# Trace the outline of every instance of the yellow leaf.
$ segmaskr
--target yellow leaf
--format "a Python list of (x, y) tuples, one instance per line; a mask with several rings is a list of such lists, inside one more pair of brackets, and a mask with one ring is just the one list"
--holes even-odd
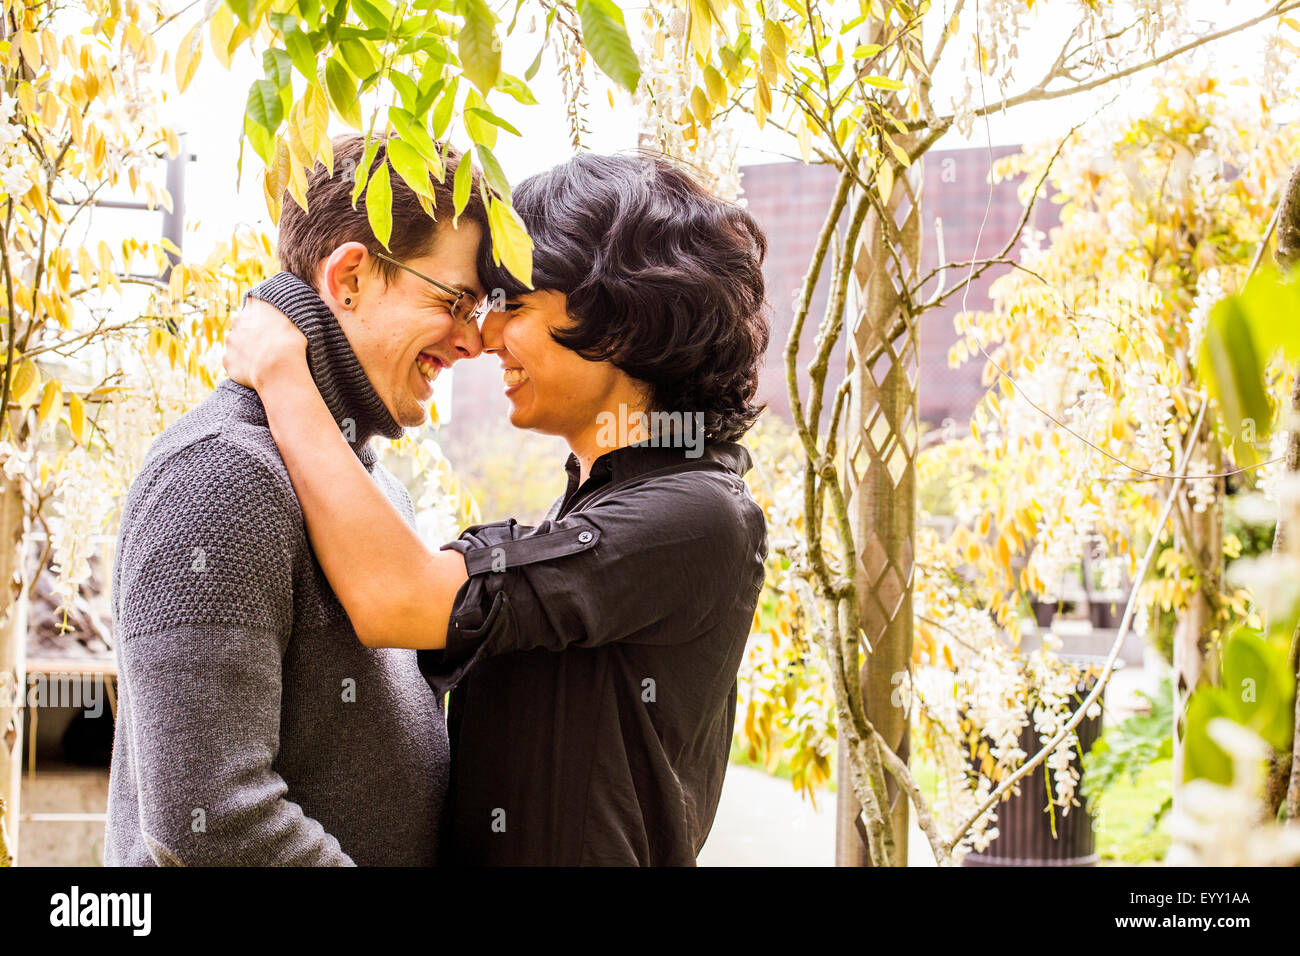
[(766, 119), (771, 110), (772, 102), (771, 91), (766, 79), (760, 75), (756, 82), (753, 103), (753, 109), (756, 121), (761, 130), (765, 124)]
[(707, 59), (711, 50), (712, 30), (712, 15), (708, 0), (688, 0), (690, 22), (689, 33), (690, 47), (701, 57)]
[(489, 222), (492, 238), (492, 249), (494, 260), (503, 265), (519, 280), (532, 289), (533, 242), (517, 215), (511, 207), (494, 198), (489, 203)]
[(881, 157), (877, 174), (877, 188), (881, 203), (886, 205), (892, 192), (894, 177), (892, 166), (885, 158)]
[(202, 47), (202, 22), (192, 27), (182, 40), (176, 54), (175, 74), (178, 90), (184, 92), (192, 80), (201, 57)]
[(30, 83), (24, 82), (18, 85), (17, 90), (17, 98), (22, 111), (27, 114), (34, 114), (36, 111), (35, 90)]
[(19, 35), (19, 43), (23, 56), (26, 60), (29, 67), (36, 72), (41, 64), (42, 56), (40, 41), (36, 34), (29, 31), (21, 31)]
[(54, 30), (47, 30), (42, 32), (41, 37), (41, 41), (43, 57), (46, 67), (52, 69), (57, 65), (59, 57), (58, 41)]
[(708, 95), (702, 88), (697, 86), (693, 89), (690, 100), (692, 112), (697, 120), (707, 129), (711, 126), (712, 113)]
[(329, 108), (325, 93), (317, 82), (308, 87), (305, 97), (305, 113), (307, 121), (305, 140), (313, 157), (320, 154), (329, 172), (333, 174), (332, 149), (327, 132), (329, 116)]
[(705, 86), (709, 97), (710, 103), (716, 106), (724, 105), (727, 97), (727, 84), (719, 71), (711, 65), (704, 70)]
[(78, 395), (72, 394), (69, 399), (69, 421), (72, 434), (75, 440), (80, 444), (86, 444), (86, 420), (84, 403)]
[(806, 165), (810, 160), (811, 156), (811, 136), (806, 117), (800, 113), (798, 123), (797, 142), (802, 160)]
[(223, 67), (229, 70), (231, 59), (230, 42), (235, 29), (235, 25), (231, 9), (226, 3), (217, 4), (216, 10), (209, 22), (209, 35), (214, 54)]
[(12, 399), (25, 408), (30, 406), (35, 397), (39, 381), (39, 374), (34, 364), (30, 360), (25, 360), (18, 365), (14, 372), (11, 384), (11, 393)]
[(40, 424), (44, 424), (56, 406), (61, 408), (62, 402), (62, 390), (60, 382), (52, 378), (46, 383), (38, 411), (38, 420)]

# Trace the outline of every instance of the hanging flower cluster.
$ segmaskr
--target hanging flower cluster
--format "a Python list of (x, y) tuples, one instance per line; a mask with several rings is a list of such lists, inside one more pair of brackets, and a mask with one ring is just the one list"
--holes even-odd
[[(691, 116), (692, 90), (703, 81), (692, 57), (687, 53), (686, 16), (682, 9), (672, 8), (662, 15), (665, 19), (663, 30), (651, 32), (650, 46), (643, 46), (638, 52), (643, 71), (640, 85), (634, 96), (641, 128), (642, 143), (692, 167), (711, 190), (722, 199), (738, 201), (742, 192), (738, 162), (739, 140), (735, 129), (724, 116), (714, 116), (707, 126), (685, 120)], [(655, 13), (646, 13), (653, 22)]]
[[(1267, 102), (1226, 90), (1207, 75), (1172, 68), (1163, 75), (1150, 113), (1103, 118), (1099, 130), (1077, 135), (1051, 164), (1047, 185), (1060, 198), (1060, 224), (1045, 234), (1028, 231), (1016, 268), (993, 282), (991, 311), (960, 314), (951, 362), (982, 361), (990, 390), (972, 418), (972, 436), (934, 443), (917, 463), (932, 533), (918, 533), (916, 678), (925, 743), (939, 766), (958, 769), (957, 781), (972, 796), (1024, 758), (1020, 734), (1029, 726), (1040, 743), (1052, 738), (1078, 706), (1078, 678), (1049, 632), (1033, 653), (1017, 651), (1031, 602), (1057, 602), (1086, 572), (1094, 589), (1123, 587), (1146, 539), (1198, 405), (1194, 362), (1212, 302), (1242, 284), (1300, 144), (1296, 130), (1273, 121)], [(1178, 528), (1141, 596), (1135, 626), (1141, 633), (1161, 619), (1177, 618), (1201, 587), (1216, 587), (1210, 634), (1253, 617), (1250, 593), (1234, 585), (1202, 580), (1186, 550), (1199, 546)], [(1190, 516), (1217, 514), (1223, 499), (1223, 472), (1232, 466), (1214, 427), (1194, 447), (1182, 506)], [(1078, 805), (1077, 738), (1072, 734), (1046, 759), (1054, 803), (1063, 814)], [(1060, 144), (1050, 142), (1000, 162), (997, 176), (1025, 175), (1024, 199)], [(1221, 542), (1226, 558), (1241, 547), (1231, 534)], [(965, 772), (972, 758), (982, 765), (978, 774)]]

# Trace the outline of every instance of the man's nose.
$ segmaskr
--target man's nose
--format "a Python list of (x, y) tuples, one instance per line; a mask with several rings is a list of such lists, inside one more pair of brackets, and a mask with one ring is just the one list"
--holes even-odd
[(458, 359), (465, 358), (475, 358), (483, 352), (484, 346), (478, 328), (472, 324), (458, 324), (455, 331), (451, 337), (451, 345)]

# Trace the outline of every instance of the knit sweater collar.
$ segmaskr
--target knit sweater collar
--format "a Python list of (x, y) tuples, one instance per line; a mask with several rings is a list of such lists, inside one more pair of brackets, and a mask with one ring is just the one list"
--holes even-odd
[(362, 462), (369, 468), (375, 460), (375, 453), (368, 442), (376, 435), (396, 440), (402, 433), (401, 426), (396, 422), (368, 379), (335, 316), (313, 287), (291, 273), (281, 272), (259, 284), (249, 292), (249, 296), (266, 302), (283, 312), (306, 336), (308, 365), (317, 387), (339, 427)]

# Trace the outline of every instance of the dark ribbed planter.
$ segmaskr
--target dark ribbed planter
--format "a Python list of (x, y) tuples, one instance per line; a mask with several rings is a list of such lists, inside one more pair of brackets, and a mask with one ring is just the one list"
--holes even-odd
[[(1048, 797), (1046, 764), (1039, 764), (1020, 784), (1019, 792), (998, 805), (996, 824), (999, 834), (982, 853), (969, 853), (961, 865), (971, 867), (1029, 866), (1066, 867), (1092, 866), (1098, 863), (1093, 818), (1084, 800), (1063, 817), (1059, 807), (1055, 809), (1055, 837), (1052, 831), (1052, 816), (1047, 809)], [(1081, 750), (1086, 754), (1101, 734), (1103, 716), (1099, 713), (1096, 718), (1085, 718), (1076, 729)], [(1042, 745), (1031, 724), (1020, 736), (1020, 749), (1032, 756)], [(1078, 687), (1081, 697), (1091, 689), (1093, 679), (1089, 678)], [(1101, 663), (1099, 659), (1075, 662), (1080, 663)]]

